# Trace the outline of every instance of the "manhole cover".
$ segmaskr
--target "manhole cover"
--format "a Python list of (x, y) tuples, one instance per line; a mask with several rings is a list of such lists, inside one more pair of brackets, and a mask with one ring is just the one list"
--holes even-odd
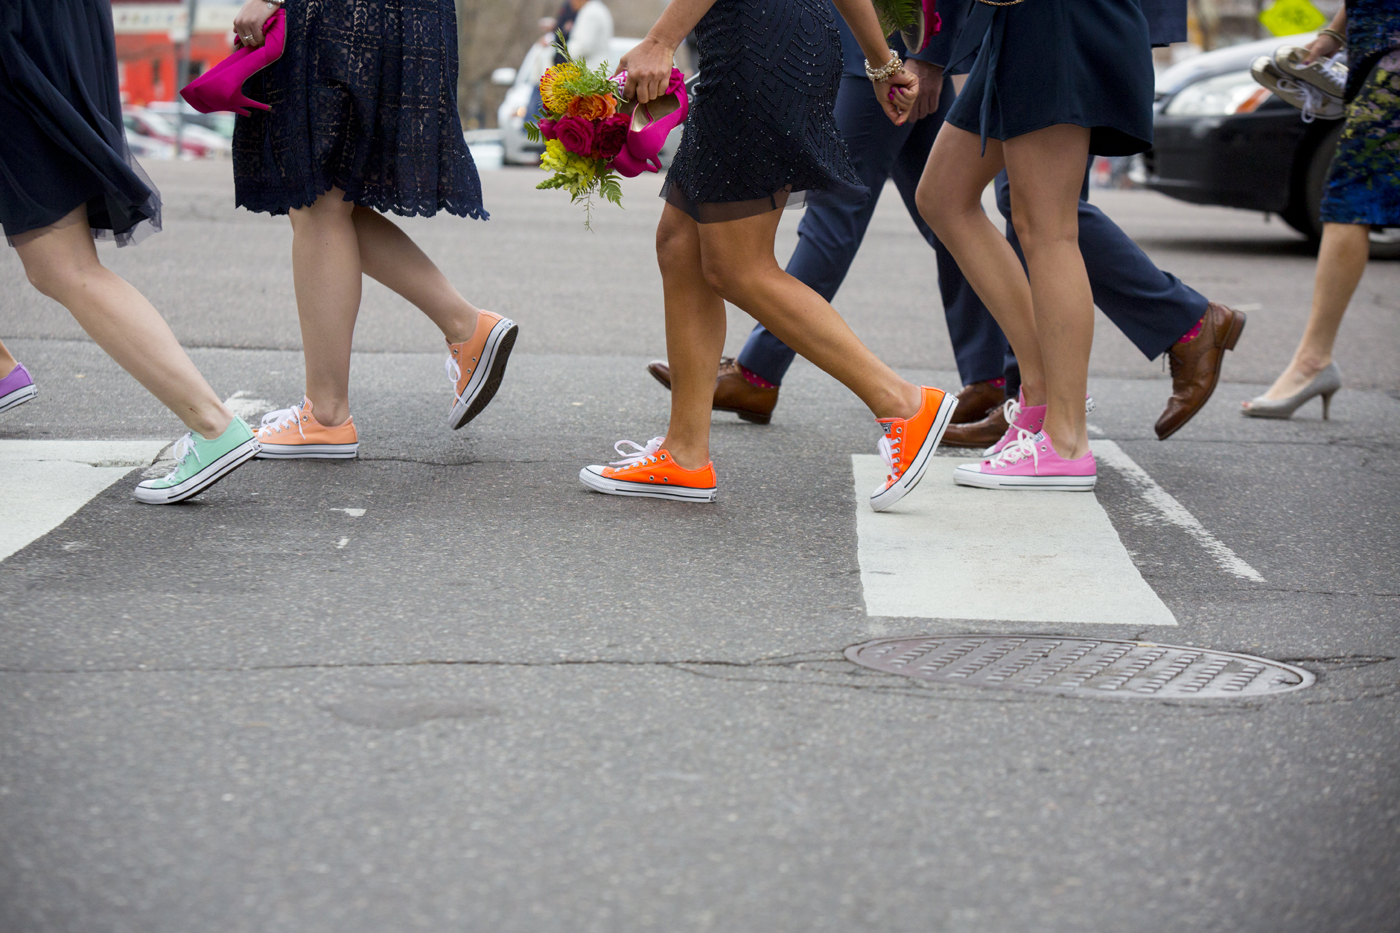
[(962, 635), (882, 639), (847, 648), (844, 655), (852, 662), (871, 669), (931, 681), (1082, 696), (1102, 697), (1191, 699), (1251, 697), (1284, 693), (1313, 685), (1316, 677), (1306, 670), (1280, 662), (1229, 652), (1146, 643), (1083, 638), (1010, 635)]

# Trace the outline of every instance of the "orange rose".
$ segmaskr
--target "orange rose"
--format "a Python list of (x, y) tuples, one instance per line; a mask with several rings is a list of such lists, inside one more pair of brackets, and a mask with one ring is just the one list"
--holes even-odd
[(568, 104), (567, 115), (591, 121), (606, 119), (615, 113), (615, 105), (614, 98), (610, 95), (593, 95), (574, 99)]

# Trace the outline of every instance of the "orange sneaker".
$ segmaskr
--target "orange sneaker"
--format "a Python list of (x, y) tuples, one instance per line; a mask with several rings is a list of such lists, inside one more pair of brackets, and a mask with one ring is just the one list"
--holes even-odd
[[(623, 459), (606, 466), (591, 465), (581, 469), (579, 476), (584, 485), (596, 491), (612, 495), (649, 497), (692, 502), (713, 502), (716, 496), (717, 482), (712, 462), (697, 470), (688, 470), (676, 464), (662, 445), (664, 437), (653, 438), (645, 447), (629, 440), (618, 441), (614, 448)], [(635, 453), (629, 454), (623, 450), (623, 445), (629, 445)]]
[(257, 436), (261, 449), (257, 456), (263, 458), (294, 458), (339, 459), (356, 458), (359, 439), (351, 417), (342, 425), (331, 427), (322, 426), (313, 416), (311, 400), (305, 398), (299, 406), (270, 412), (263, 417)]
[(508, 318), (483, 310), (479, 314), (472, 340), (457, 344), (448, 343), (449, 355), (446, 362), (446, 372), (454, 387), (454, 402), (449, 419), (449, 426), (456, 431), (479, 414), (493, 398), (499, 388), (509, 357), (518, 334), (518, 326)]
[(890, 507), (912, 490), (922, 478), (957, 406), (956, 397), (936, 388), (921, 386), (922, 402), (919, 411), (911, 419), (877, 419), (885, 434), (879, 441), (879, 451), (890, 472), (885, 483), (872, 494), (871, 506), (874, 511), (881, 511)]

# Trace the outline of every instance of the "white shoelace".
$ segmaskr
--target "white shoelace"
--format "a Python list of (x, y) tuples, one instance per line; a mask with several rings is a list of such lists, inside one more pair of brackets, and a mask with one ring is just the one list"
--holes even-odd
[(989, 458), (987, 462), (990, 467), (997, 468), (1009, 466), (1027, 458), (1031, 458), (1038, 468), (1038, 452), (1035, 442), (1035, 435), (1024, 429), (1020, 429), (1017, 440), (1006, 446), (1003, 450)]
[[(644, 446), (633, 441), (624, 439), (615, 443), (614, 447), (616, 452), (622, 459), (608, 464), (614, 467), (627, 467), (656, 462), (655, 454), (659, 451), (665, 439), (664, 437), (655, 437)], [(630, 453), (623, 449), (623, 444), (631, 447), (634, 452)]]
[(183, 465), (185, 458), (190, 455), (194, 456), (197, 462), (203, 463), (196, 448), (196, 443), (193, 438), (193, 432), (189, 432), (176, 442), (172, 449), (172, 457), (177, 465), (164, 477), (168, 479), (175, 475)]
[(1302, 117), (1303, 123), (1312, 123), (1316, 118), (1319, 110), (1327, 101), (1327, 95), (1319, 89), (1307, 83), (1282, 77), (1276, 80), (1279, 90), (1289, 93), (1295, 93), (1303, 99)]
[(456, 390), (457, 383), (460, 379), (461, 375), (461, 368), (450, 353), (446, 359), (446, 374), (453, 387), (454, 397), (454, 401), (460, 401), (461, 396)]
[(903, 437), (891, 441), (888, 435), (880, 437), (877, 445), (879, 453), (890, 472), (891, 477), (896, 479), (902, 474), (899, 465), (899, 454)]
[(259, 435), (264, 431), (277, 431), (288, 425), (293, 423), (297, 424), (299, 433), (305, 439), (304, 431), (301, 426), (301, 409), (299, 405), (290, 408), (272, 411), (264, 415), (260, 423)]

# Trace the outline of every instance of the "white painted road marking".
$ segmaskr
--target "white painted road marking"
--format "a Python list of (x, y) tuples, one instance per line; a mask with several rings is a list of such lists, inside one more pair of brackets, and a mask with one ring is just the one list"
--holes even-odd
[(0, 562), (54, 529), (99, 493), (137, 468), (147, 466), (168, 443), (164, 440), (132, 441), (10, 440), (0, 442), (0, 488), (3, 492), (0, 508)]
[(1118, 471), (1140, 496), (1168, 522), (1185, 530), (1207, 551), (1221, 569), (1241, 579), (1261, 583), (1265, 581), (1262, 575), (1210, 532), (1183, 506), (1154, 480), (1113, 441), (1091, 441), (1091, 446), (1099, 463), (1108, 465)]
[(331, 508), (330, 511), (341, 511), (345, 513), (350, 517), (361, 517), (366, 513), (366, 509), (362, 508)]
[(870, 493), (886, 477), (886, 468), (878, 456), (856, 455), (852, 459), (857, 497), (858, 554), (867, 612), (873, 616), (1068, 623), (1175, 626), (1175, 617), (1139, 573), (1095, 495), (1057, 492), (986, 490), (953, 485), (949, 461), (937, 460), (915, 493), (886, 513), (873, 513), (868, 504)]
[(236, 416), (255, 423), (262, 415), (275, 407), (273, 403), (263, 399), (250, 397), (250, 393), (246, 390), (239, 390), (224, 401), (224, 405)]

